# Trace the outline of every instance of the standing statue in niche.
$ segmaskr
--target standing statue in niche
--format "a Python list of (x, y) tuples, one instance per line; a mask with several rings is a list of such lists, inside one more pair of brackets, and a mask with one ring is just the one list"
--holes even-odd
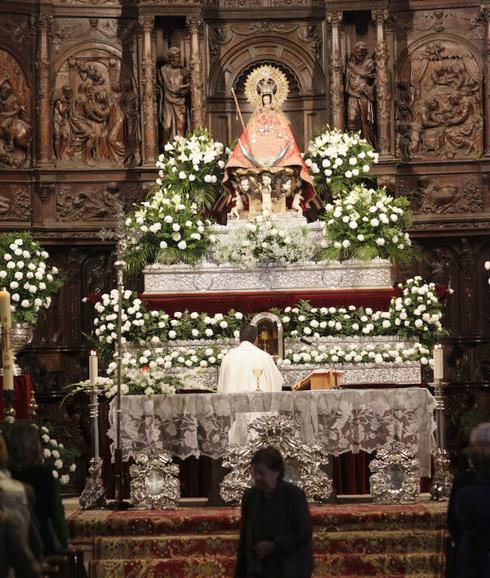
[(189, 125), (188, 119), (189, 113), (188, 101), (190, 89), (190, 73), (188, 69), (183, 67), (181, 61), (181, 53), (180, 49), (176, 47), (171, 47), (168, 52), (169, 63), (160, 68), (158, 74), (159, 79), (160, 105), (159, 116), (163, 134), (163, 142), (165, 143), (171, 140), (177, 135), (184, 136)]
[(375, 147), (374, 115), (373, 102), (373, 88), (375, 76), (375, 66), (373, 58), (368, 57), (368, 48), (366, 42), (360, 41), (355, 44), (347, 66), (346, 81), (346, 90), (348, 98), (347, 108), (348, 124), (349, 131), (360, 131), (362, 136)]
[[(301, 217), (305, 208), (320, 203), (314, 189), (313, 181), (305, 165), (294, 138), (288, 119), (281, 109), (288, 92), (288, 81), (286, 75), (278, 68), (264, 64), (254, 69), (247, 78), (245, 86), (245, 95), (255, 110), (245, 126), (238, 142), (226, 164), (223, 185), (230, 193), (226, 200), (232, 216), (242, 218), (257, 215), (286, 214)], [(246, 183), (246, 191), (242, 188)]]
[(0, 163), (10, 166), (21, 166), (27, 159), (29, 146), (31, 139), (31, 127), (26, 121), (27, 115), (27, 111), (15, 94), (12, 84), (7, 78), (0, 82)]

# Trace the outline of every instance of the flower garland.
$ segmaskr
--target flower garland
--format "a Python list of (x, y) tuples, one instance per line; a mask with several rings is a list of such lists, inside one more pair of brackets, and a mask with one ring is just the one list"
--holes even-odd
[(322, 196), (329, 189), (334, 195), (340, 191), (349, 187), (358, 182), (369, 173), (371, 165), (378, 162), (378, 155), (370, 144), (357, 133), (349, 133), (327, 127), (323, 132), (309, 142), (307, 151), (304, 156), (306, 164), (309, 168), (313, 176), (317, 192)]
[(37, 323), (41, 310), (49, 308), (52, 296), (57, 292), (63, 283), (57, 267), (48, 267), (47, 262), (49, 255), (38, 243), (34, 241), (29, 233), (5, 233), (0, 235), (0, 288), (5, 287), (11, 294), (11, 310), (14, 323), (29, 323), (33, 325)]
[(235, 229), (222, 240), (218, 242), (214, 257), (217, 262), (231, 264), (243, 268), (248, 268), (263, 264), (285, 264), (299, 262), (311, 261), (315, 250), (313, 244), (308, 241), (308, 229), (294, 224), (284, 224), (272, 217), (257, 216), (246, 224)]
[(164, 188), (157, 191), (147, 200), (136, 206), (127, 218), (125, 223), (129, 241), (125, 257), (130, 271), (139, 271), (149, 263), (156, 263), (169, 264), (182, 262), (187, 263), (195, 263), (207, 252), (215, 238), (209, 232), (210, 222), (201, 218), (198, 212), (197, 205), (189, 200), (191, 198), (188, 193), (176, 193), (170, 188)]
[(395, 198), (387, 194), (385, 189), (370, 189), (363, 185), (358, 185), (347, 194), (334, 199), (332, 203), (326, 205), (323, 217), (325, 224), (324, 234), (329, 245), (323, 252), (323, 256), (329, 259), (343, 260), (350, 259), (370, 260), (376, 258), (389, 259), (393, 261), (403, 261), (412, 258), (414, 253), (408, 231), (411, 221), (409, 209), (409, 201), (403, 197)]
[(168, 188), (173, 192), (192, 198), (198, 207), (210, 210), (216, 199), (220, 184), (223, 178), (225, 164), (230, 152), (222, 143), (213, 140), (206, 129), (200, 129), (196, 130), (185, 137), (177, 135), (174, 140), (164, 145), (164, 152), (158, 157), (159, 176), (155, 184)]

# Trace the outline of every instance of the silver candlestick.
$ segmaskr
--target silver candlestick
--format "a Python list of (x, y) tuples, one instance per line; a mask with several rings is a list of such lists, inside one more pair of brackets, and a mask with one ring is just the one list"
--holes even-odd
[(446, 449), (445, 410), (445, 405), (444, 384), (443, 379), (438, 378), (434, 380), (434, 395), (436, 403), (435, 411), (436, 423), (436, 448), (433, 452), (434, 472), (430, 486), (431, 499), (436, 500), (442, 500), (449, 496), (452, 484), (452, 477), (449, 466), (450, 462), (448, 453)]

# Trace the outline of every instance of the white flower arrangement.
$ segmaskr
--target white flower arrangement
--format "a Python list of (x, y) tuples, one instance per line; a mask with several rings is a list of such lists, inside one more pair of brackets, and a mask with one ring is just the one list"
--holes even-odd
[(63, 444), (58, 442), (55, 438), (52, 438), (48, 427), (44, 426), (38, 426), (39, 436), (45, 464), (51, 468), (53, 477), (59, 480), (62, 486), (68, 484), (70, 480), (70, 474), (76, 470), (76, 465), (73, 460), (74, 455), (71, 451), (66, 449)]
[(195, 263), (207, 252), (214, 240), (214, 236), (209, 233), (210, 221), (202, 218), (199, 214), (197, 206), (188, 192), (177, 192), (172, 188), (168, 187), (157, 190), (145, 201), (136, 206), (126, 219), (125, 224), (128, 234), (128, 245), (125, 257), (130, 271), (139, 271), (148, 263)]
[(185, 137), (177, 135), (174, 140), (166, 144), (163, 152), (158, 159), (159, 176), (156, 182), (158, 186), (168, 187), (174, 192), (184, 194), (193, 199), (200, 208), (211, 209), (217, 196), (224, 173), (225, 164), (230, 152), (223, 144), (212, 139), (206, 129), (200, 129), (196, 130)]
[(0, 235), (0, 289), (4, 287), (11, 293), (11, 307), (13, 322), (36, 324), (41, 311), (48, 308), (51, 304), (52, 295), (56, 293), (63, 283), (57, 267), (48, 267), (47, 262), (49, 255), (38, 243), (34, 241), (29, 233), (6, 233)]
[(263, 264), (283, 264), (312, 261), (315, 251), (314, 244), (308, 241), (308, 228), (293, 224), (287, 224), (272, 217), (258, 216), (234, 230), (217, 244), (214, 256), (215, 260), (220, 263), (227, 263), (244, 268), (248, 268)]
[(305, 162), (313, 176), (317, 192), (322, 194), (329, 189), (335, 194), (339, 190), (358, 182), (369, 173), (371, 165), (378, 162), (378, 154), (368, 142), (357, 133), (350, 133), (328, 127), (323, 132), (309, 142), (307, 151), (304, 156)]
[(392, 299), (390, 308), (392, 323), (399, 333), (408, 337), (416, 336), (422, 341), (428, 343), (436, 343), (445, 333), (441, 321), (443, 315), (442, 306), (437, 295), (437, 289), (435, 283), (425, 283), (420, 275), (407, 280), (404, 284), (397, 285), (402, 291), (402, 296)]
[(414, 253), (408, 231), (411, 221), (409, 202), (404, 196), (395, 198), (387, 194), (385, 188), (373, 189), (361, 184), (356, 186), (347, 194), (334, 199), (332, 203), (326, 205), (323, 217), (325, 224), (324, 233), (328, 246), (323, 253), (324, 258), (341, 260), (352, 259), (370, 260), (378, 257), (395, 261), (400, 261), (412, 258)]
[(344, 346), (332, 346), (320, 345), (316, 347), (304, 346), (299, 350), (287, 349), (283, 365), (320, 364), (360, 364), (367, 363), (380, 365), (391, 363), (419, 362), (423, 365), (430, 365), (430, 350), (419, 343), (414, 343), (408, 350), (405, 345), (395, 343), (373, 345), (375, 344), (351, 344)]

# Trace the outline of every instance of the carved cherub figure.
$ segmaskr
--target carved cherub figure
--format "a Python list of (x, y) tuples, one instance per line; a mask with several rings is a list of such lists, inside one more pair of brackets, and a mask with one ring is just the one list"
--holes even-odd
[(262, 212), (263, 216), (269, 216), (272, 212), (272, 175), (269, 173), (262, 173), (261, 184), (260, 189), (262, 200)]
[(235, 189), (236, 193), (235, 198), (234, 196), (235, 203), (230, 212), (230, 216), (239, 220), (240, 216), (240, 212), (244, 210), (245, 206), (243, 200), (244, 197), (248, 198), (251, 186), (250, 180), (248, 176), (243, 176), (239, 178), (237, 185)]

